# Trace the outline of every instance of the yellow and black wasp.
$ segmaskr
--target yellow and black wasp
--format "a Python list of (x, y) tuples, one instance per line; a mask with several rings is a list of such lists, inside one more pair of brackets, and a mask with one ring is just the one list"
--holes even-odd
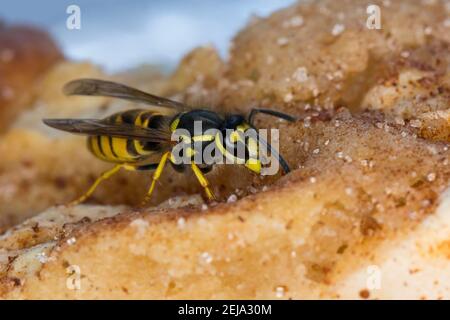
[[(86, 200), (94, 191), (100, 182), (107, 179), (121, 169), (130, 170), (154, 170), (152, 181), (146, 197), (145, 201), (150, 197), (167, 161), (169, 161), (177, 171), (184, 171), (189, 165), (203, 188), (209, 200), (215, 199), (214, 195), (204, 174), (212, 169), (213, 164), (199, 163), (191, 160), (189, 164), (179, 163), (174, 159), (173, 147), (180, 142), (190, 145), (186, 150), (191, 152), (188, 156), (193, 158), (196, 150), (193, 144), (200, 144), (201, 150), (214, 143), (222, 157), (233, 158), (253, 172), (261, 174), (261, 163), (258, 143), (265, 145), (277, 160), (285, 173), (290, 171), (288, 164), (267, 142), (259, 136), (242, 138), (238, 135), (227, 135), (222, 133), (227, 130), (236, 133), (244, 133), (253, 127), (254, 116), (258, 113), (263, 113), (291, 121), (295, 121), (294, 117), (277, 111), (266, 109), (253, 109), (246, 120), (242, 115), (236, 114), (224, 116), (206, 109), (194, 109), (182, 103), (153, 95), (118, 83), (94, 79), (79, 79), (67, 83), (64, 87), (64, 93), (69, 95), (108, 96), (147, 104), (159, 108), (169, 109), (169, 114), (151, 109), (135, 109), (117, 113), (103, 119), (44, 119), (43, 122), (50, 127), (77, 134), (88, 135), (87, 144), (89, 149), (97, 158), (116, 164), (113, 168), (101, 174), (86, 193), (71, 204), (77, 204)], [(190, 135), (182, 135), (179, 141), (171, 141), (172, 133), (179, 129), (184, 129)], [(240, 158), (229, 148), (237, 148), (239, 143), (244, 145), (245, 152)], [(203, 131), (199, 134), (193, 129), (195, 122), (200, 122)], [(156, 163), (145, 163), (156, 156), (160, 157)], [(207, 134), (211, 129), (216, 130), (219, 134)]]

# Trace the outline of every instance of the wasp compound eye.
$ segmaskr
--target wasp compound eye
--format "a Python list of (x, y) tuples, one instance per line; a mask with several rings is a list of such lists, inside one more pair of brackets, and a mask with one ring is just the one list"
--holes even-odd
[(239, 115), (232, 115), (226, 118), (224, 127), (227, 129), (233, 129), (237, 127), (238, 125), (242, 124), (245, 120), (243, 116)]

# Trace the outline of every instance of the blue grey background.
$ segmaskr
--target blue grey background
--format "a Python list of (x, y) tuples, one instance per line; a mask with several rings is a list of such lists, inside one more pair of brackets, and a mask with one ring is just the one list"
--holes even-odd
[[(0, 0), (0, 17), (7, 22), (34, 24), (45, 28), (52, 34), (68, 57), (77, 60), (90, 60), (104, 67), (109, 71), (116, 71), (132, 67), (144, 63), (153, 63), (170, 69), (189, 50), (201, 44), (213, 44), (225, 58), (230, 41), (237, 31), (244, 27), (252, 15), (265, 16), (277, 9), (285, 7), (294, 2), (294, 0), (174, 0), (158, 1), (132, 0), (40, 0), (36, 1), (22, 0)], [(66, 29), (67, 7), (73, 3), (81, 8), (81, 30), (70, 30)]]

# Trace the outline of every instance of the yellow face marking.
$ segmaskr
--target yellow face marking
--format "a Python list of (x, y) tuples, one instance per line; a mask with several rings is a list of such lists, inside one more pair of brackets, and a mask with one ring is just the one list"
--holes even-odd
[(219, 132), (216, 136), (215, 141), (216, 145), (221, 153), (229, 160), (234, 163), (239, 164), (244, 164), (245, 162), (245, 160), (240, 158), (235, 157), (235, 156), (228, 152), (224, 146), (223, 145), (221, 139), (221, 135)]
[(252, 158), (249, 158), (245, 164), (245, 165), (248, 169), (259, 174), (260, 172), (261, 174), (261, 164), (260, 160)]

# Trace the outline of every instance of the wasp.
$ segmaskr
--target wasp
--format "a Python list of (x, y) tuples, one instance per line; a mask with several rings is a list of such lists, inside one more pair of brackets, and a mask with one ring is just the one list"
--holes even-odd
[[(212, 169), (214, 163), (197, 163), (191, 160), (189, 164), (177, 162), (173, 153), (175, 142), (170, 138), (177, 129), (182, 129), (190, 135), (181, 135), (180, 141), (189, 145), (188, 156), (193, 158), (195, 154), (194, 144), (200, 144), (200, 150), (214, 144), (221, 156), (233, 159), (255, 173), (261, 174), (261, 167), (259, 143), (266, 146), (277, 160), (285, 174), (291, 170), (280, 154), (273, 149), (269, 143), (258, 135), (247, 137), (240, 135), (250, 129), (255, 129), (253, 122), (256, 114), (262, 113), (290, 121), (295, 121), (295, 117), (273, 110), (256, 108), (251, 110), (247, 118), (239, 114), (223, 115), (207, 109), (194, 108), (182, 103), (141, 91), (119, 83), (95, 79), (77, 79), (66, 84), (62, 91), (67, 95), (102, 96), (117, 98), (149, 105), (154, 108), (130, 110), (113, 114), (103, 119), (43, 119), (44, 123), (53, 128), (76, 134), (86, 135), (88, 148), (96, 158), (116, 164), (113, 168), (102, 173), (82, 196), (69, 204), (75, 205), (84, 202), (95, 190), (99, 184), (122, 169), (133, 171), (140, 170), (153, 170), (152, 181), (143, 203), (150, 198), (167, 162), (170, 162), (176, 171), (182, 172), (189, 166), (203, 188), (208, 199), (213, 200), (215, 196), (205, 175)], [(239, 158), (233, 150), (237, 148), (239, 143), (246, 151)], [(201, 124), (202, 132), (195, 132), (194, 125), (197, 121)], [(220, 134), (207, 134), (211, 128)], [(232, 135), (224, 135), (225, 130), (231, 130)], [(159, 161), (147, 163), (157, 156)]]

